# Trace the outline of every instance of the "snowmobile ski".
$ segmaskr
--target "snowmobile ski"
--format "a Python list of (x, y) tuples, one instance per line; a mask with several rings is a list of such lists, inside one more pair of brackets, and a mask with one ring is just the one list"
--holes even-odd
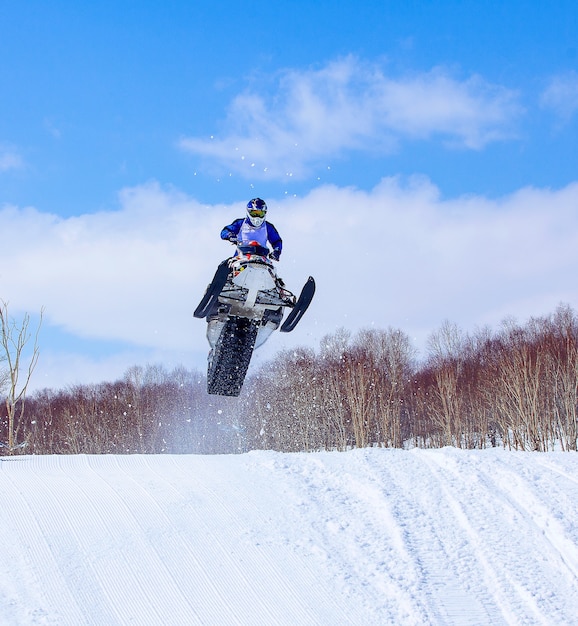
[(284, 323), (281, 325), (280, 332), (292, 332), (308, 308), (314, 296), (316, 287), (314, 279), (310, 276), (305, 284), (297, 301)]
[(195, 310), (193, 314), (195, 318), (205, 318), (209, 313), (217, 301), (220, 293), (226, 283), (229, 272), (229, 265), (228, 258), (220, 263), (216, 271), (212, 281), (209, 285), (201, 301)]

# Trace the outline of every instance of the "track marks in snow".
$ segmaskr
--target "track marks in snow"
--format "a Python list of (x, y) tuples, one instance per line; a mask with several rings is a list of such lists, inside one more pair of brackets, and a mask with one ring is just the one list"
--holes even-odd
[(441, 450), (355, 450), (345, 453), (287, 454), (260, 452), (229, 456), (115, 456), (23, 457), (0, 462), (0, 525), (0, 623), (18, 625), (157, 624), (323, 625), (331, 623), (369, 626), (562, 625), (578, 623), (578, 455), (558, 453), (509, 453), (503, 450), (463, 451), (448, 448)]
[[(537, 480), (542, 473), (536, 472), (534, 458), (530, 453), (508, 455), (495, 451), (466, 453), (452, 450), (444, 453), (429, 451), (420, 454), (435, 470), (442, 490), (441, 499), (453, 511), (456, 524), (456, 539), (462, 536), (463, 548), (460, 555), (463, 562), (473, 558), (478, 564), (466, 578), (466, 582), (484, 596), (492, 599), (496, 610), (488, 616), (492, 619), (487, 623), (562, 625), (572, 623), (577, 606), (578, 582), (574, 572), (565, 566), (564, 552), (576, 553), (576, 537), (568, 538), (555, 520), (555, 503), (547, 492), (551, 484), (550, 479), (541, 485)], [(503, 614), (500, 622), (497, 618), (498, 608)]]
[[(578, 609), (578, 590), (573, 569), (578, 542), (578, 498), (570, 503), (576, 484), (568, 482), (549, 492), (558, 494), (545, 498), (548, 487), (559, 482), (553, 475), (536, 482), (544, 473), (535, 463), (562, 457), (566, 468), (573, 457), (497, 451), (465, 451), (448, 449), (427, 451), (351, 450), (345, 466), (339, 453), (326, 453), (300, 458), (289, 455), (271, 457), (275, 474), (287, 474), (294, 503), (307, 511), (311, 526), (302, 535), (307, 538), (301, 549), (326, 560), (331, 584), (356, 605), (364, 605), (368, 624), (518, 625), (523, 624), (571, 624)], [(563, 511), (572, 511), (568, 521)]]
[(430, 481), (420, 493), (429, 500), (432, 513), (431, 523), (440, 537), (443, 547), (434, 557), (438, 564), (436, 597), (441, 613), (447, 619), (442, 623), (457, 624), (516, 624), (516, 607), (511, 594), (507, 592), (501, 579), (500, 567), (488, 558), (488, 551), (496, 545), (501, 547), (506, 538), (505, 527), (500, 521), (501, 515), (494, 505), (497, 494), (486, 489), (476, 476), (466, 472), (461, 473), (455, 469), (455, 461), (450, 457), (440, 456), (433, 451), (416, 452), (420, 462), (430, 470), (419, 474)]
[(300, 537), (288, 536), (287, 541), (292, 542), (303, 556), (325, 564), (328, 580), (338, 596), (346, 598), (351, 608), (352, 618), (356, 624), (427, 624), (426, 615), (415, 592), (416, 572), (412, 570), (411, 556), (407, 551), (399, 528), (391, 512), (388, 499), (383, 496), (381, 483), (365, 473), (358, 477), (359, 466), (355, 458), (355, 472), (349, 473), (339, 462), (339, 453), (325, 453), (297, 459), (289, 455), (274, 458), (272, 470), (276, 476), (285, 476), (286, 489), (282, 497), (293, 505), (296, 518), (300, 519)]
[[(366, 624), (492, 624), (507, 623), (498, 604), (507, 597), (501, 596), (494, 577), (487, 585), (468, 574), (468, 568), (477, 573), (483, 548), (473, 550), (465, 566), (462, 557), (463, 545), (456, 544), (457, 531), (460, 527), (459, 508), (449, 506), (442, 484), (429, 463), (418, 454), (392, 450), (359, 450), (350, 452), (351, 472), (340, 467), (340, 457), (325, 454), (303, 460), (294, 470), (304, 480), (303, 505), (318, 511), (319, 521), (306, 536), (317, 539), (316, 549), (329, 555), (338, 554), (339, 560), (328, 559), (333, 568), (334, 585), (353, 598), (362, 591), (361, 602), (365, 602)], [(459, 538), (463, 544), (472, 543), (467, 538)]]
[(406, 454), (402, 453), (396, 464), (391, 464), (386, 478), (396, 485), (396, 515), (404, 529), (404, 539), (420, 573), (420, 591), (425, 598), (429, 624), (499, 624), (501, 617), (484, 586), (479, 583), (472, 585), (471, 574), (480, 567), (479, 552), (475, 549), (466, 555), (464, 550), (469, 538), (461, 536), (460, 530), (467, 524), (459, 508), (448, 493), (445, 486), (432, 471), (427, 454), (421, 454), (419, 450)]

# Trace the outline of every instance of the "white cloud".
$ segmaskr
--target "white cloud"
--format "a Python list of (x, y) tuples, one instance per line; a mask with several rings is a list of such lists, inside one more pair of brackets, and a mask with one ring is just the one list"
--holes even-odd
[[(462, 197), (443, 201), (437, 188), (428, 180), (387, 178), (369, 192), (331, 186), (319, 187), (302, 198), (267, 198), (271, 219), (283, 235), (285, 250), (278, 269), (289, 287), (297, 293), (310, 273), (317, 279), (317, 297), (293, 334), (275, 334), (256, 355), (256, 364), (288, 346), (307, 345), (317, 348), (322, 337), (343, 325), (353, 331), (368, 326), (400, 328), (422, 348), (428, 335), (447, 318), (470, 332), (483, 323), (495, 326), (508, 314), (523, 318), (552, 312), (561, 301), (578, 308), (575, 287), (578, 241), (578, 182), (560, 190), (526, 188), (504, 198)], [(46, 323), (40, 338), (55, 325), (74, 336), (120, 343), (118, 353), (99, 358), (73, 352), (69, 344), (60, 356), (55, 348), (41, 356), (39, 380), (54, 380), (54, 371), (69, 362), (69, 371), (60, 372), (60, 380), (83, 380), (99, 371), (109, 381), (124, 367), (160, 360), (172, 367), (182, 363), (203, 369), (207, 351), (204, 323), (191, 316), (220, 260), (231, 254), (231, 247), (218, 238), (222, 226), (243, 214), (244, 200), (232, 205), (203, 205), (177, 192), (153, 183), (121, 192), (119, 210), (63, 219), (28, 208), (4, 207), (0, 212), (3, 229), (3, 263), (0, 267), (0, 297), (9, 302), (11, 312), (37, 312), (45, 306)]]
[(256, 179), (272, 178), (281, 179), (288, 175), (301, 176), (312, 163), (337, 156), (345, 151), (354, 150), (386, 154), (394, 151), (400, 141), (440, 137), (447, 143), (471, 149), (482, 149), (486, 144), (512, 135), (512, 122), (520, 112), (515, 93), (502, 87), (489, 84), (477, 76), (460, 81), (443, 69), (437, 68), (429, 72), (398, 78), (387, 77), (380, 67), (363, 63), (351, 56), (318, 69), (305, 71), (289, 70), (279, 75), (270, 95), (264, 82), (255, 85), (235, 98), (230, 107), (222, 136), (209, 138), (185, 137), (179, 142), (182, 149), (208, 158), (231, 170)]
[(542, 95), (540, 100), (542, 107), (551, 109), (560, 117), (563, 122), (567, 122), (578, 110), (578, 73), (573, 71), (565, 74), (553, 77)]
[(12, 149), (0, 146), (0, 172), (22, 168), (24, 164), (23, 160), (19, 153)]
[[(574, 213), (578, 195), (578, 183), (559, 191), (526, 189), (496, 201), (480, 197), (467, 197), (446, 201), (440, 200), (438, 190), (426, 180), (416, 178), (407, 185), (394, 178), (385, 180), (370, 193), (334, 188), (321, 188), (291, 208), (291, 222), (284, 228), (295, 238), (306, 237), (297, 250), (312, 250), (312, 266), (326, 295), (332, 293), (331, 304), (326, 300), (323, 312), (317, 309), (321, 321), (331, 327), (341, 324), (355, 328), (369, 324), (398, 327), (423, 340), (445, 317), (471, 328), (476, 324), (496, 324), (506, 315), (524, 315), (548, 313), (561, 300), (576, 302), (572, 277), (578, 266), (575, 250), (578, 245), (578, 219)], [(299, 259), (303, 271), (308, 260)], [(310, 317), (304, 324), (313, 324)]]
[[(2, 211), (5, 259), (9, 259), (0, 270), (0, 282), (5, 299), (22, 310), (46, 308), (47, 321), (84, 337), (113, 339), (150, 347), (178, 347), (188, 339), (174, 330), (190, 312), (195, 296), (192, 286), (198, 280), (205, 280), (203, 254), (208, 255), (210, 265), (220, 259), (218, 252), (204, 250), (206, 242), (222, 224), (206, 208), (174, 192), (161, 190), (155, 183), (123, 191), (120, 196), (121, 210), (83, 215), (66, 219), (39, 212), (31, 208), (20, 210), (8, 207)], [(182, 303), (189, 301), (189, 309), (183, 309)]]

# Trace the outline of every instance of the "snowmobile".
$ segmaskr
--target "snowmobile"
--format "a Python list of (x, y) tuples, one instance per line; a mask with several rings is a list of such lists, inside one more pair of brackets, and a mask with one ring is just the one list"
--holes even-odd
[[(238, 244), (236, 254), (220, 263), (202, 299), (194, 312), (194, 317), (207, 320), (207, 338), (211, 348), (208, 359), (207, 390), (209, 394), (237, 397), (241, 391), (254, 349), (262, 345), (279, 326), (281, 332), (292, 332), (309, 306), (315, 293), (315, 281), (310, 275), (298, 298), (286, 288), (283, 282), (277, 275), (272, 262), (268, 257), (269, 249), (251, 241), (248, 245)], [(290, 309), (290, 313), (282, 324), (284, 309)]]

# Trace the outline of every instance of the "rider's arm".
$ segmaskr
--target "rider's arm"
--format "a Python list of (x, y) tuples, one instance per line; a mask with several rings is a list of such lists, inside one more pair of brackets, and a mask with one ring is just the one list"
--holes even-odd
[(282, 252), (282, 240), (277, 230), (274, 225), (269, 222), (266, 222), (268, 240), (276, 254), (277, 260)]
[(236, 239), (239, 233), (242, 224), (244, 220), (241, 218), (236, 220), (230, 225), (224, 227), (220, 235), (222, 240), (227, 240)]

